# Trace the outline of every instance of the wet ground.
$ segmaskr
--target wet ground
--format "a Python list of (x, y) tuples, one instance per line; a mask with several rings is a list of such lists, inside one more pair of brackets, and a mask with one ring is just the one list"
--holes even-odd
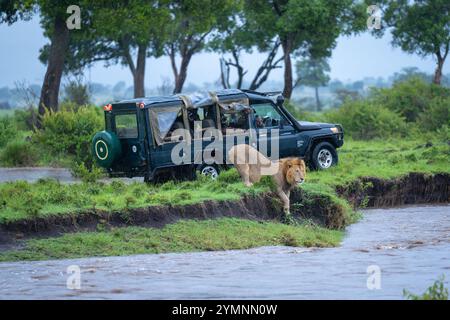
[[(403, 288), (420, 294), (441, 275), (446, 275), (447, 285), (450, 278), (450, 205), (444, 206), (421, 206), (402, 208), (367, 210), (363, 220), (349, 227), (343, 245), (337, 248), (311, 249), (284, 247), (267, 247), (249, 250), (199, 253), (144, 255), (122, 257), (94, 258), (55, 261), (0, 263), (0, 298), (7, 299), (182, 299), (401, 299)], [(81, 290), (68, 289), (66, 283), (69, 276), (66, 269), (70, 266), (78, 266), (81, 271)], [(368, 267), (375, 274), (367, 274)], [(367, 288), (368, 278), (371, 289)], [(380, 270), (379, 279), (376, 270)]]
[[(37, 167), (4, 168), (0, 166), (0, 183), (6, 182), (13, 181), (23, 180), (29, 182), (36, 182), (40, 179), (54, 179), (58, 180), (63, 183), (69, 183), (80, 182), (81, 180), (73, 177), (69, 169), (63, 168)], [(115, 180), (121, 180), (126, 183), (130, 183), (133, 181), (143, 181), (143, 178), (115, 178)], [(100, 181), (106, 182), (110, 182), (114, 179), (100, 179)]]

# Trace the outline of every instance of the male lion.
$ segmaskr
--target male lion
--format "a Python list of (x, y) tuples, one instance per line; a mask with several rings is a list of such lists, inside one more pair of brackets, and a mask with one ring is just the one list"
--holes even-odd
[(272, 161), (266, 157), (254, 148), (246, 144), (241, 144), (232, 147), (228, 154), (230, 163), (233, 163), (240, 175), (245, 185), (250, 186), (254, 183), (259, 182), (262, 176), (267, 175), (271, 176), (276, 186), (276, 191), (282, 202), (284, 211), (289, 214), (290, 202), (290, 192), (295, 186), (304, 182), (306, 173), (306, 166), (302, 159), (293, 157), (281, 159), (277, 161)]

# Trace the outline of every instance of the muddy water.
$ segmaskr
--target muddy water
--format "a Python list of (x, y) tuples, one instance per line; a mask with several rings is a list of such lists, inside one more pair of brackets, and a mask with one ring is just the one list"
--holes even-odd
[[(306, 249), (283, 247), (268, 247), (239, 251), (175, 254), (145, 255), (124, 257), (94, 258), (70, 260), (20, 263), (0, 263), (0, 298), (5, 299), (69, 299), (127, 299), (134, 298), (157, 299), (202, 299), (215, 298), (238, 299), (244, 298), (267, 299), (351, 299), (401, 299), (404, 287), (413, 292), (422, 292), (440, 275), (446, 275), (446, 279), (450, 280), (450, 205), (444, 206), (424, 206), (390, 209), (367, 210), (362, 221), (348, 228), (346, 238), (340, 248)], [(66, 267), (77, 264), (81, 270), (81, 290), (69, 290), (66, 286)], [(380, 269), (380, 289), (368, 290), (367, 285), (367, 267), (376, 264)]]

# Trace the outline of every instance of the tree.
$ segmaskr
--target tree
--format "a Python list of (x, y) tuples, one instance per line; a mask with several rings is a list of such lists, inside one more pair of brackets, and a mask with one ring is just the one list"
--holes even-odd
[(93, 23), (93, 28), (96, 32), (97, 40), (100, 43), (95, 54), (86, 55), (92, 60), (90, 62), (101, 60), (107, 61), (107, 64), (114, 63), (120, 63), (128, 67), (133, 77), (134, 93), (135, 98), (145, 96), (145, 75), (146, 59), (151, 56), (158, 57), (162, 55), (162, 47), (165, 35), (162, 30), (169, 20), (169, 12), (167, 6), (168, 1), (162, 0), (146, 0), (110, 1), (104, 0), (95, 2), (96, 9), (97, 13)]
[[(98, 61), (105, 61), (107, 65), (121, 63), (129, 68), (133, 78), (134, 98), (145, 96), (145, 70), (147, 57), (152, 56), (157, 57), (162, 54), (162, 43), (164, 35), (161, 31), (162, 26), (168, 21), (168, 13), (166, 1), (152, 0), (131, 0), (115, 1), (99, 0), (85, 6), (82, 13), (91, 18), (83, 23), (83, 32), (79, 33), (76, 39), (72, 36), (73, 40), (69, 45), (67, 58), (65, 64), (65, 73), (81, 73), (86, 66)], [(45, 63), (48, 58), (48, 48), (44, 48), (41, 53), (40, 59)]]
[(66, 19), (71, 15), (66, 12), (68, 8), (74, 1), (66, 0), (55, 1), (47, 0), (24, 0), (18, 1), (6, 0), (1, 3), (1, 22), (13, 23), (19, 19), (29, 19), (31, 15), (39, 11), (41, 20), (41, 24), (45, 30), (44, 34), (50, 39), (50, 43), (47, 47), (47, 51), (46, 55), (47, 61), (47, 68), (43, 82), (38, 108), (40, 116), (45, 113), (46, 108), (56, 111), (58, 110), (58, 101), (60, 86), (71, 38), (75, 34), (79, 33), (79, 30), (68, 30), (66, 23)]
[(316, 105), (317, 111), (322, 111), (322, 106), (319, 97), (319, 87), (324, 86), (329, 82), (330, 78), (327, 73), (331, 70), (328, 63), (325, 59), (313, 59), (309, 58), (297, 62), (296, 69), (299, 81), (298, 84), (313, 87), (315, 90)]
[(55, 111), (58, 110), (58, 102), (60, 86), (64, 68), (65, 59), (68, 51), (70, 38), (70, 32), (66, 25), (67, 13), (67, 9), (74, 1), (66, 0), (56, 2), (49, 0), (48, 1), (40, 0), (38, 2), (41, 15), (41, 23), (45, 30), (45, 35), (50, 39), (50, 43), (48, 56), (47, 67), (42, 87), (38, 109), (41, 116), (45, 113), (45, 107)]
[(309, 55), (315, 58), (328, 57), (335, 46), (337, 37), (342, 34), (347, 34), (361, 30), (366, 27), (362, 17), (365, 17), (365, 6), (350, 0), (338, 0), (334, 1), (320, 0), (246, 0), (245, 4), (250, 20), (260, 26), (266, 33), (278, 38), (283, 49), (284, 65), (284, 86), (283, 95), (290, 99), (293, 89), (292, 55)]
[[(223, 29), (224, 31), (215, 39), (211, 41), (210, 48), (214, 51), (222, 55), (220, 59), (221, 75), (221, 83), (224, 88), (230, 88), (233, 86), (239, 89), (243, 88), (244, 84), (244, 79), (248, 72), (242, 63), (241, 58), (242, 53), (253, 53), (255, 49), (262, 53), (267, 53), (266, 59), (261, 63), (253, 77), (249, 82), (248, 89), (253, 90), (257, 90), (268, 78), (272, 70), (280, 68), (283, 61), (283, 57), (277, 57), (277, 53), (279, 52), (280, 44), (279, 40), (263, 30), (255, 23), (251, 19), (247, 19), (245, 12), (240, 6), (243, 1), (239, 1), (235, 9), (236, 13), (231, 15), (227, 24)], [(230, 84), (230, 73), (232, 67), (236, 72), (237, 80), (234, 86)]]
[(423, 57), (433, 55), (436, 59), (436, 67), (433, 82), (440, 85), (442, 78), (442, 69), (449, 52), (450, 46), (450, 2), (447, 0), (418, 0), (412, 1), (408, 0), (390, 1), (384, 0), (380, 4), (383, 13), (381, 30), (373, 30), (376, 35), (381, 36), (386, 30), (390, 29), (393, 36), (392, 45), (412, 54), (417, 54)]
[[(210, 36), (216, 31), (218, 31), (222, 21), (226, 21), (234, 8), (235, 0), (174, 0), (168, 5), (171, 19), (164, 29), (167, 38), (164, 42), (164, 53), (169, 56), (174, 77), (174, 93), (180, 93), (186, 80), (188, 68), (193, 55), (205, 49)], [(179, 56), (180, 62), (176, 63)]]

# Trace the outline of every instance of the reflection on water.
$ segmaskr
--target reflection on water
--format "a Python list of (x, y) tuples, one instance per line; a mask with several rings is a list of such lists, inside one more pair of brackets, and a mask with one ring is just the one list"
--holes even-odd
[[(69, 298), (110, 299), (152, 298), (165, 299), (206, 299), (210, 298), (241, 299), (245, 298), (258, 299), (381, 299), (400, 299), (404, 288), (421, 294), (440, 275), (445, 274), (450, 280), (450, 206), (421, 206), (404, 208), (367, 210), (362, 221), (349, 227), (345, 240), (340, 248), (310, 249), (283, 247), (269, 247), (239, 251), (149, 255), (18, 263), (0, 263), (0, 299), (26, 299)], [(81, 290), (66, 289), (66, 268), (70, 265), (79, 265), (81, 269)], [(367, 290), (367, 268), (372, 264), (381, 268), (381, 290)]]

